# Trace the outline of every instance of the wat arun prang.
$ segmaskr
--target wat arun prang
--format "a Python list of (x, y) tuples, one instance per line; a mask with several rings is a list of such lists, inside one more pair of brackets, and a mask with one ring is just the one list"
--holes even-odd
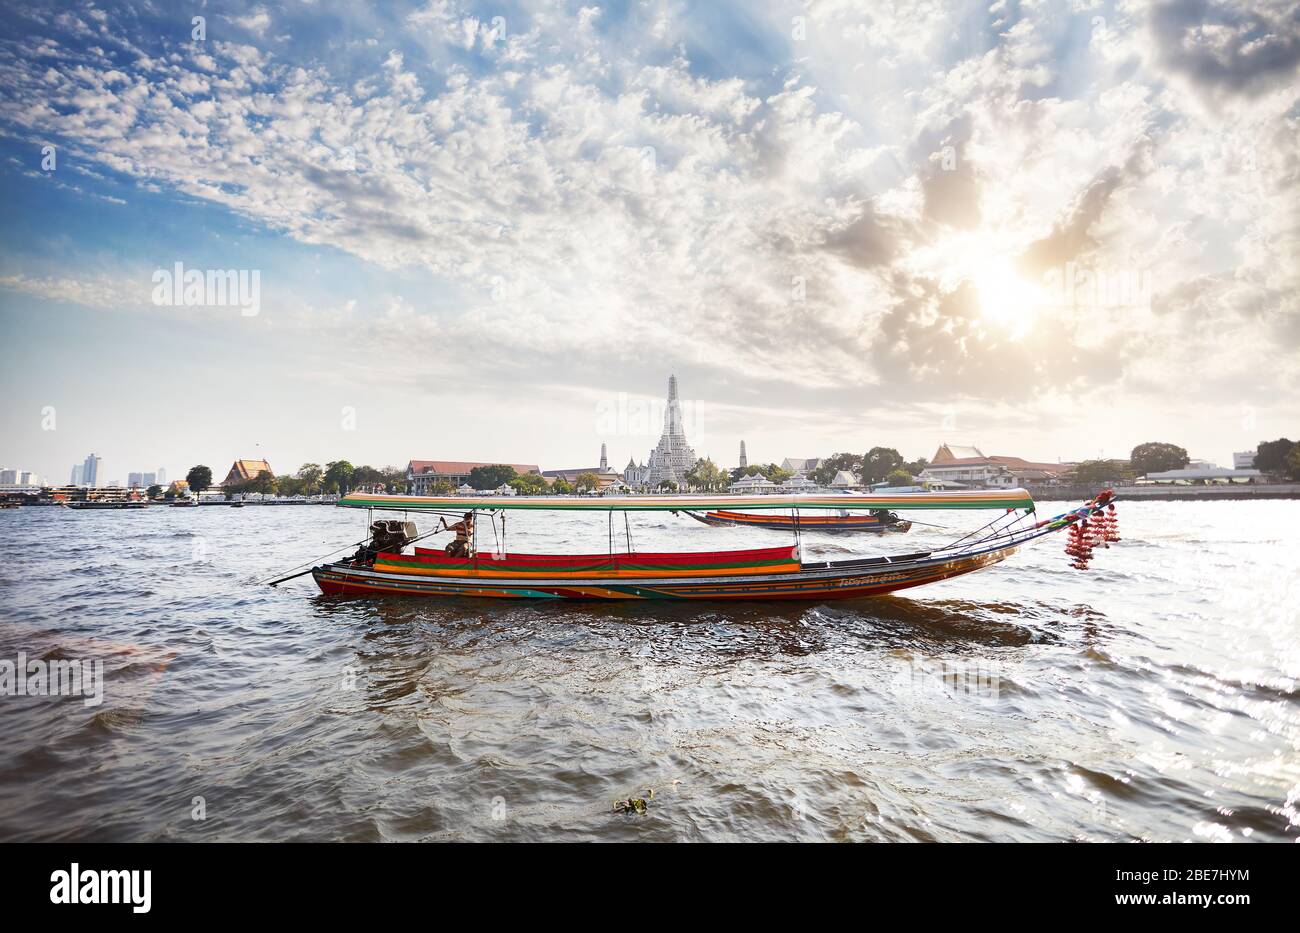
[(685, 485), (685, 476), (697, 461), (695, 451), (687, 444), (678, 393), (677, 379), (674, 375), (669, 378), (668, 398), (663, 433), (657, 445), (651, 452), (641, 477), (641, 484), (655, 490), (661, 482), (668, 481), (683, 489)]

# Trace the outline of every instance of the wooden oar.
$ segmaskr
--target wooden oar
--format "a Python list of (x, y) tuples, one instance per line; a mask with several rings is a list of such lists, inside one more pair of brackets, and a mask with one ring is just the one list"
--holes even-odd
[(307, 574), (312, 573), (315, 567), (311, 567), (306, 570), (286, 576), (270, 582), (268, 585), (273, 587), (283, 582), (300, 577)]
[[(316, 563), (350, 548), (359, 547), (369, 542), (372, 538), (368, 538), (340, 548), (308, 563), (314, 564), (305, 570), (282, 577), (272, 581), (268, 581), (266, 585), (273, 587), (283, 582), (300, 577), (312, 572)], [(444, 529), (436, 528), (432, 531), (427, 532), (412, 539), (402, 546), (404, 547), (439, 533)]]

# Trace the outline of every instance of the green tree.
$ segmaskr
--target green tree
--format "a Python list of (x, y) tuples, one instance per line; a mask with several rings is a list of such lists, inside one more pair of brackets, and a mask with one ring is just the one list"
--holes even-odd
[(575, 479), (574, 486), (578, 492), (585, 492), (597, 489), (599, 485), (599, 479), (596, 473), (588, 471), (580, 473)]
[(354, 470), (353, 464), (345, 460), (331, 462), (326, 464), (322, 482), (322, 487), (324, 491), (333, 493), (344, 494), (351, 489)]
[(903, 468), (914, 477), (918, 476), (928, 467), (929, 463), (927, 458), (922, 457), (914, 461), (906, 463)]
[(730, 473), (730, 481), (734, 483), (744, 476), (762, 476), (777, 485), (795, 474), (791, 471), (786, 470), (774, 463), (768, 464), (752, 464), (745, 468), (735, 468)]
[(1130, 462), (1133, 472), (1140, 475), (1179, 469), (1187, 465), (1189, 461), (1187, 451), (1183, 448), (1172, 444), (1159, 442), (1148, 442), (1138, 445), (1131, 451)]
[(550, 488), (552, 493), (558, 495), (568, 495), (573, 494), (574, 490), (571, 484), (562, 478), (557, 478), (554, 483)]
[(407, 492), (407, 481), (405, 469), (389, 465), (382, 469), (382, 481), (387, 492), (392, 494)]
[(516, 477), (508, 481), (508, 485), (521, 495), (543, 495), (551, 490), (544, 477), (539, 474), (530, 472)]
[(886, 481), (891, 486), (911, 486), (914, 482), (914, 478), (906, 469), (899, 469), (892, 472), (886, 477)]
[(1260, 442), (1257, 447), (1255, 462), (1255, 467), (1264, 473), (1276, 474), (1280, 475), (1286, 473), (1288, 456), (1296, 444), (1286, 438), (1282, 438), (1269, 442)]
[(708, 457), (697, 461), (687, 473), (685, 479), (692, 488), (708, 491), (713, 491), (726, 487), (729, 483), (729, 475), (728, 471), (721, 469)]
[(763, 465), (759, 465), (756, 470), (753, 469), (747, 470), (747, 475), (761, 475), (772, 482), (778, 484), (794, 475), (792, 471), (786, 470), (774, 463), (770, 463)]
[(1113, 459), (1083, 461), (1076, 466), (1071, 473), (1070, 477), (1074, 482), (1087, 485), (1104, 484), (1129, 481), (1135, 476), (1125, 461)]
[(678, 491), (678, 485), (674, 482), (670, 480), (662, 480), (655, 489), (659, 492), (673, 493)]
[(1293, 481), (1300, 481), (1300, 443), (1293, 445), (1286, 459), (1286, 476)]
[(844, 470), (855, 474), (860, 471), (862, 463), (862, 456), (850, 453), (837, 453), (830, 457), (821, 459), (817, 468), (808, 476), (811, 480), (823, 486), (829, 486), (839, 471)]
[(263, 495), (276, 495), (281, 482), (266, 472), (262, 472), (241, 482), (228, 484), (223, 487), (224, 496), (228, 500), (238, 495), (245, 495), (256, 493)]
[(147, 498), (152, 499), (158, 498), (158, 497), (162, 490), (162, 485), (154, 484), (147, 487), (146, 494)]
[(354, 469), (351, 481), (351, 487), (374, 486), (381, 484), (384, 480), (384, 474), (379, 470), (368, 465), (363, 465)]
[(518, 475), (513, 467), (503, 464), (494, 464), (474, 468), (469, 472), (468, 483), (477, 490), (490, 490), (507, 483)]
[(186, 477), (189, 488), (195, 494), (201, 493), (212, 485), (212, 471), (207, 465), (197, 465), (190, 468)]
[(304, 463), (297, 472), (296, 477), (303, 483), (302, 490), (303, 494), (310, 495), (320, 494), (322, 487), (324, 472), (319, 464), (313, 463)]
[(861, 477), (864, 484), (870, 484), (880, 482), (886, 479), (890, 473), (903, 467), (904, 461), (901, 455), (895, 448), (874, 447), (863, 457)]

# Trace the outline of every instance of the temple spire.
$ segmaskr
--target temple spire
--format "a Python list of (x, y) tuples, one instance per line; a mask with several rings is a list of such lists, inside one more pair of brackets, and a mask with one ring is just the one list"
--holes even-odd
[(677, 379), (675, 375), (670, 375), (669, 381), (667, 406), (665, 414), (664, 429), (665, 436), (684, 437), (684, 430), (678, 393)]
[(745, 442), (741, 439), (740, 444), (739, 466), (742, 470), (747, 467), (747, 458)]

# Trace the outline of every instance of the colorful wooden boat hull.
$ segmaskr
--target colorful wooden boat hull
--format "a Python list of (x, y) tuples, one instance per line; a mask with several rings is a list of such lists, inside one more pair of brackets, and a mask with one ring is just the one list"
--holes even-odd
[[(931, 551), (895, 556), (808, 563), (798, 560), (798, 547), (698, 553), (643, 553), (570, 555), (484, 554), (461, 559), (433, 549), (417, 548), (413, 554), (380, 552), (371, 562), (342, 561), (316, 566), (309, 571), (323, 592), (332, 596), (411, 596), (475, 598), (613, 600), (686, 599), (721, 601), (758, 600), (822, 601), (877, 596), (970, 573), (1007, 559), (1026, 543), (1069, 527), (1074, 537), (1066, 551), (1075, 558), (1074, 566), (1085, 565), (1093, 547), (1118, 541), (1112, 490), (1105, 490), (1083, 505), (1052, 518), (1037, 520), (1031, 509), (1019, 514), (1009, 508), (1006, 517)], [(273, 581), (278, 584), (298, 574)]]
[(760, 528), (793, 532), (796, 528), (800, 531), (841, 532), (893, 532), (902, 533), (910, 530), (911, 522), (901, 520), (892, 522), (884, 521), (872, 515), (800, 515), (797, 520), (791, 515), (760, 515), (719, 510), (702, 514), (691, 512), (686, 513), (707, 525), (719, 526)]
[(385, 569), (342, 562), (315, 567), (312, 575), (324, 593), (334, 596), (410, 596), (602, 600), (682, 599), (733, 601), (742, 600), (834, 600), (876, 596), (963, 575), (997, 563), (1016, 552), (1015, 545), (957, 557), (934, 557), (929, 554), (795, 565), (792, 570), (740, 572), (726, 571), (687, 576), (679, 571), (605, 571), (503, 573), (488, 571), (448, 572), (433, 567), (422, 573), (395, 572)]

